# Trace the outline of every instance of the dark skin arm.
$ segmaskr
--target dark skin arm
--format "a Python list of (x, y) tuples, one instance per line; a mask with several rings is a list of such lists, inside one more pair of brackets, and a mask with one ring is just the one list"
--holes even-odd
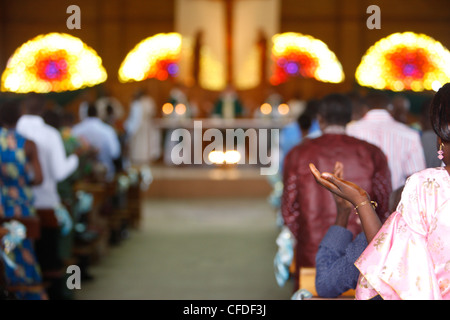
[(27, 158), (30, 162), (32, 166), (34, 173), (34, 180), (30, 183), (33, 185), (38, 185), (42, 183), (43, 179), (43, 177), (39, 160), (38, 155), (37, 148), (34, 142), (29, 140), (28, 139), (25, 143), (25, 153)]
[[(337, 209), (337, 214), (336, 218), (335, 225), (340, 226), (344, 228), (346, 228), (348, 224), (349, 216), (353, 208), (352, 204), (348, 201), (338, 196), (333, 193), (333, 197), (336, 203)], [(342, 163), (340, 162), (336, 162), (334, 169), (334, 175), (339, 178), (343, 180), (343, 173), (344, 167)]]
[(362, 226), (368, 242), (370, 243), (380, 229), (382, 224), (370, 202), (370, 198), (366, 191), (357, 185), (353, 183), (340, 178), (333, 174), (325, 172), (321, 174), (312, 163), (309, 166), (312, 173), (317, 183), (321, 185), (336, 195), (350, 202), (354, 207), (358, 206), (357, 212), (358, 211)]

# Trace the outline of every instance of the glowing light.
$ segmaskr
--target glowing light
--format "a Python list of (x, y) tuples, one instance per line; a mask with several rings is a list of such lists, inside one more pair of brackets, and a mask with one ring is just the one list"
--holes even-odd
[(271, 113), (272, 111), (272, 106), (268, 103), (264, 103), (260, 106), (260, 110), (262, 114), (267, 115)]
[(437, 41), (428, 36), (411, 32), (405, 32), (403, 33), (396, 33), (382, 39), (373, 45), (366, 53), (356, 71), (356, 79), (360, 85), (378, 89), (398, 91), (411, 90), (415, 91), (434, 90), (439, 89), (442, 83), (446, 83), (450, 81), (450, 52)]
[(177, 104), (175, 108), (175, 112), (179, 115), (181, 115), (185, 114), (186, 110), (186, 106), (185, 105), (180, 103), (181, 104)]
[(438, 81), (433, 81), (432, 86), (431, 84), (432, 90), (433, 90), (437, 92), (442, 86), (442, 84)]
[(284, 115), (288, 114), (290, 110), (288, 105), (286, 104), (280, 104), (278, 107), (278, 113), (282, 115)]
[(182, 39), (181, 35), (177, 33), (170, 33), (164, 34), (162, 33), (145, 39), (139, 43), (129, 52), (119, 68), (119, 79), (121, 82), (138, 81), (142, 81), (149, 78), (155, 78), (161, 81), (178, 76), (178, 62), (180, 58)]
[(231, 151), (226, 151), (224, 155), (225, 161), (225, 163), (230, 164), (234, 164), (238, 163), (241, 158), (241, 156), (239, 152), (235, 150), (229, 150)]
[(209, 153), (208, 158), (211, 163), (218, 164), (235, 164), (239, 162), (241, 158), (241, 154), (237, 151), (235, 150), (229, 150), (225, 152), (219, 151), (213, 151)]
[(344, 80), (343, 68), (333, 52), (329, 50), (325, 43), (310, 36), (304, 35), (297, 33), (289, 32), (273, 36), (272, 58), (274, 62), (274, 69), (270, 81), (273, 85), (277, 85), (287, 81), (288, 78), (294, 76), (306, 78), (312, 78), (324, 82), (338, 83)]
[(85, 87), (93, 86), (106, 81), (107, 75), (105, 70), (102, 65), (102, 61), (95, 51), (85, 44), (79, 39), (70, 35), (62, 33), (51, 33), (44, 35), (40, 35), (28, 41), (16, 50), (12, 56), (8, 61), (6, 68), (2, 75), (1, 82), (1, 90), (20, 93), (35, 92), (39, 93), (56, 92), (75, 90)]
[(168, 115), (172, 113), (174, 109), (173, 105), (170, 103), (165, 103), (162, 107), (162, 112), (167, 115)]
[(223, 152), (219, 151), (213, 151), (209, 153), (208, 157), (209, 161), (215, 164), (223, 164), (225, 161), (225, 155)]

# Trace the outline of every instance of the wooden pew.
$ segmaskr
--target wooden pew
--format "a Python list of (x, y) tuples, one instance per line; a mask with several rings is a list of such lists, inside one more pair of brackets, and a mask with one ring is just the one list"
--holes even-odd
[[(3, 259), (0, 259), (0, 300), (6, 300), (10, 297), (10, 293), (7, 288), (7, 283), (5, 271), (5, 267), (3, 261)], [(3, 236), (7, 234), (8, 230), (2, 227), (0, 222), (0, 243), (2, 240)], [(0, 250), (3, 250), (3, 247), (0, 247)]]
[(73, 253), (76, 258), (82, 260), (86, 259), (92, 262), (96, 262), (107, 253), (110, 234), (109, 226), (107, 218), (101, 213), (108, 196), (108, 187), (106, 183), (102, 182), (80, 181), (74, 185), (74, 192), (83, 191), (92, 194), (93, 200), (92, 209), (86, 214), (85, 221), (86, 229), (90, 237), (80, 238), (76, 237), (74, 242)]
[(142, 209), (141, 203), (142, 199), (142, 194), (140, 186), (141, 179), (139, 179), (136, 184), (131, 184), (128, 193), (128, 205), (130, 224), (134, 229), (138, 229), (141, 225), (142, 215), (141, 209)]
[(353, 300), (355, 295), (355, 290), (349, 290), (345, 292), (340, 296), (336, 298), (322, 298), (318, 295), (315, 287), (315, 283), (316, 269), (314, 268), (301, 268), (300, 271), (299, 284), (301, 289), (305, 289), (310, 292), (314, 296), (310, 299), (317, 300)]
[[(308, 268), (303, 267), (298, 269), (300, 270), (299, 274), (298, 285), (300, 289), (305, 289), (312, 294), (313, 297), (310, 299), (317, 300), (341, 300), (345, 299), (346, 300), (350, 299), (353, 300), (355, 296), (355, 290), (349, 290), (345, 292), (340, 296), (336, 298), (321, 298), (317, 293), (315, 286), (316, 268), (312, 267)], [(294, 274), (295, 268), (296, 268), (295, 257), (294, 258), (289, 269), (291, 274)], [(294, 254), (295, 255), (295, 251)]]
[(122, 239), (122, 232), (125, 224), (126, 224), (128, 216), (126, 191), (121, 189), (118, 180), (121, 175), (116, 175), (115, 179), (109, 185), (108, 191), (110, 196), (107, 203), (105, 204), (107, 207), (103, 212), (108, 216), (108, 220), (110, 232), (110, 245), (116, 245), (120, 243)]

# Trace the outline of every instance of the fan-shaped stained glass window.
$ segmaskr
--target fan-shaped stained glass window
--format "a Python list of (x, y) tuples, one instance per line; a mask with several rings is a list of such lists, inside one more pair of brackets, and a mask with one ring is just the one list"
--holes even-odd
[(44, 35), (40, 35), (25, 43), (19, 47), (8, 61), (6, 68), (2, 75), (1, 82), (2, 91), (7, 91), (20, 93), (35, 92), (40, 93), (68, 91), (96, 85), (103, 82), (108, 78), (105, 70), (102, 65), (102, 60), (93, 49), (89, 47), (79, 39), (68, 34), (56, 33), (51, 33)]
[(396, 33), (382, 39), (373, 45), (366, 53), (356, 71), (356, 79), (360, 85), (378, 89), (398, 91), (409, 90), (416, 91), (433, 90), (437, 91), (442, 85), (450, 81), (450, 53), (442, 44), (428, 36), (411, 32)]
[(155, 78), (159, 80), (165, 80), (172, 77), (176, 77), (178, 73), (178, 61), (180, 57), (181, 50), (182, 38), (178, 33), (171, 33), (165, 34), (161, 33), (146, 39), (137, 44), (128, 54), (122, 63), (119, 72), (119, 79), (121, 82), (136, 81), (141, 81), (150, 78)]
[(274, 67), (270, 81), (273, 85), (277, 85), (286, 81), (291, 77), (313, 78), (319, 81), (325, 82), (338, 83), (344, 81), (344, 75), (342, 67), (335, 55), (323, 42), (310, 36), (290, 32), (273, 36), (272, 58), (274, 61)]

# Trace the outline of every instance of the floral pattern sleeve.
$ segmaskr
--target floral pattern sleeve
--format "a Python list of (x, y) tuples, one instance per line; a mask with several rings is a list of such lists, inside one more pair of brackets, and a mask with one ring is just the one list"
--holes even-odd
[(369, 299), (379, 294), (384, 299), (424, 299), (428, 300), (450, 298), (450, 237), (450, 217), (445, 213), (449, 211), (449, 177), (447, 172), (443, 167), (424, 170), (411, 176), (406, 182), (402, 195), (401, 200), (396, 209), (384, 224), (375, 237), (355, 263), (356, 267), (360, 270), (360, 276), (356, 292), (356, 299)]

